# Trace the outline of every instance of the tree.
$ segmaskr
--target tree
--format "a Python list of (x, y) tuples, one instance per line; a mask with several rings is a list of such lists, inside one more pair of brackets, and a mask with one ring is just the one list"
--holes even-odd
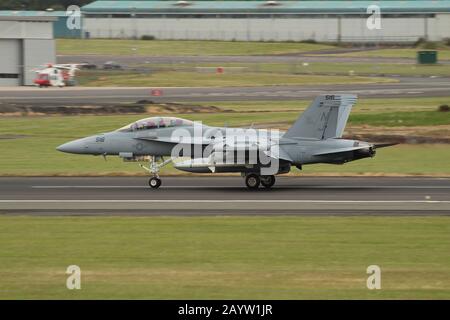
[(47, 8), (51, 8), (55, 10), (65, 10), (69, 5), (75, 5), (82, 6), (94, 1), (92, 0), (2, 0), (0, 3), (0, 10), (46, 10)]

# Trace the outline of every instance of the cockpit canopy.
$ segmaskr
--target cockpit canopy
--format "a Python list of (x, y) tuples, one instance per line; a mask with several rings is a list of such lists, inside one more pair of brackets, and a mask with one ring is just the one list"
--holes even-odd
[(152, 117), (148, 118), (142, 119), (125, 126), (115, 131), (126, 132), (130, 132), (144, 130), (153, 129), (174, 127), (185, 126), (189, 126), (194, 125), (192, 121), (174, 117)]

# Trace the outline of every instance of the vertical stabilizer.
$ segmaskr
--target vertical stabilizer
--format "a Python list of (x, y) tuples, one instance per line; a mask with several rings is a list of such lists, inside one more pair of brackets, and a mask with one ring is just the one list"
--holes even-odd
[(328, 95), (319, 95), (297, 120), (289, 130), (285, 133), (284, 137), (289, 138), (308, 138), (319, 139), (338, 138), (342, 137), (352, 106), (357, 102), (357, 95), (347, 94), (328, 94)]

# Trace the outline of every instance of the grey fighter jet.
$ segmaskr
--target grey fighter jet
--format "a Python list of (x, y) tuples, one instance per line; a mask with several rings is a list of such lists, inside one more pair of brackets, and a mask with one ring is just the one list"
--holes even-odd
[(245, 179), (246, 186), (251, 189), (257, 189), (261, 185), (267, 189), (275, 184), (275, 175), (288, 173), (293, 165), (301, 170), (303, 165), (319, 163), (340, 164), (374, 156), (377, 148), (385, 147), (393, 144), (372, 144), (364, 141), (341, 139), (352, 107), (358, 98), (354, 95), (328, 94), (318, 96), (290, 128), (285, 132), (248, 128), (213, 127), (183, 119), (171, 117), (154, 117), (143, 119), (111, 132), (103, 133), (72, 141), (59, 146), (57, 150), (69, 153), (110, 156), (115, 155), (121, 157), (124, 161), (149, 162), (149, 166), (139, 165), (150, 173), (149, 187), (156, 189), (162, 184), (159, 175), (160, 169), (171, 162), (179, 170), (197, 173), (208, 173), (239, 172)]

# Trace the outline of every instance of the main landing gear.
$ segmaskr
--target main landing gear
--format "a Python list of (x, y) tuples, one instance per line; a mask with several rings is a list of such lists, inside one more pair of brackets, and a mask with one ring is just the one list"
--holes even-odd
[[(140, 164), (141, 168), (149, 172), (152, 176), (149, 180), (148, 182), (149, 186), (153, 189), (156, 189), (160, 187), (162, 183), (162, 181), (159, 177), (159, 172), (162, 167), (172, 162), (172, 158), (166, 160), (162, 157), (151, 156), (150, 159), (149, 163), (149, 167), (143, 166), (145, 165)], [(161, 160), (160, 164), (157, 160)]]
[(274, 175), (262, 176), (257, 174), (251, 173), (252, 174), (248, 174), (245, 176), (245, 180), (246, 186), (250, 189), (258, 189), (260, 185), (260, 184), (266, 188), (270, 188), (274, 185), (276, 180)]

